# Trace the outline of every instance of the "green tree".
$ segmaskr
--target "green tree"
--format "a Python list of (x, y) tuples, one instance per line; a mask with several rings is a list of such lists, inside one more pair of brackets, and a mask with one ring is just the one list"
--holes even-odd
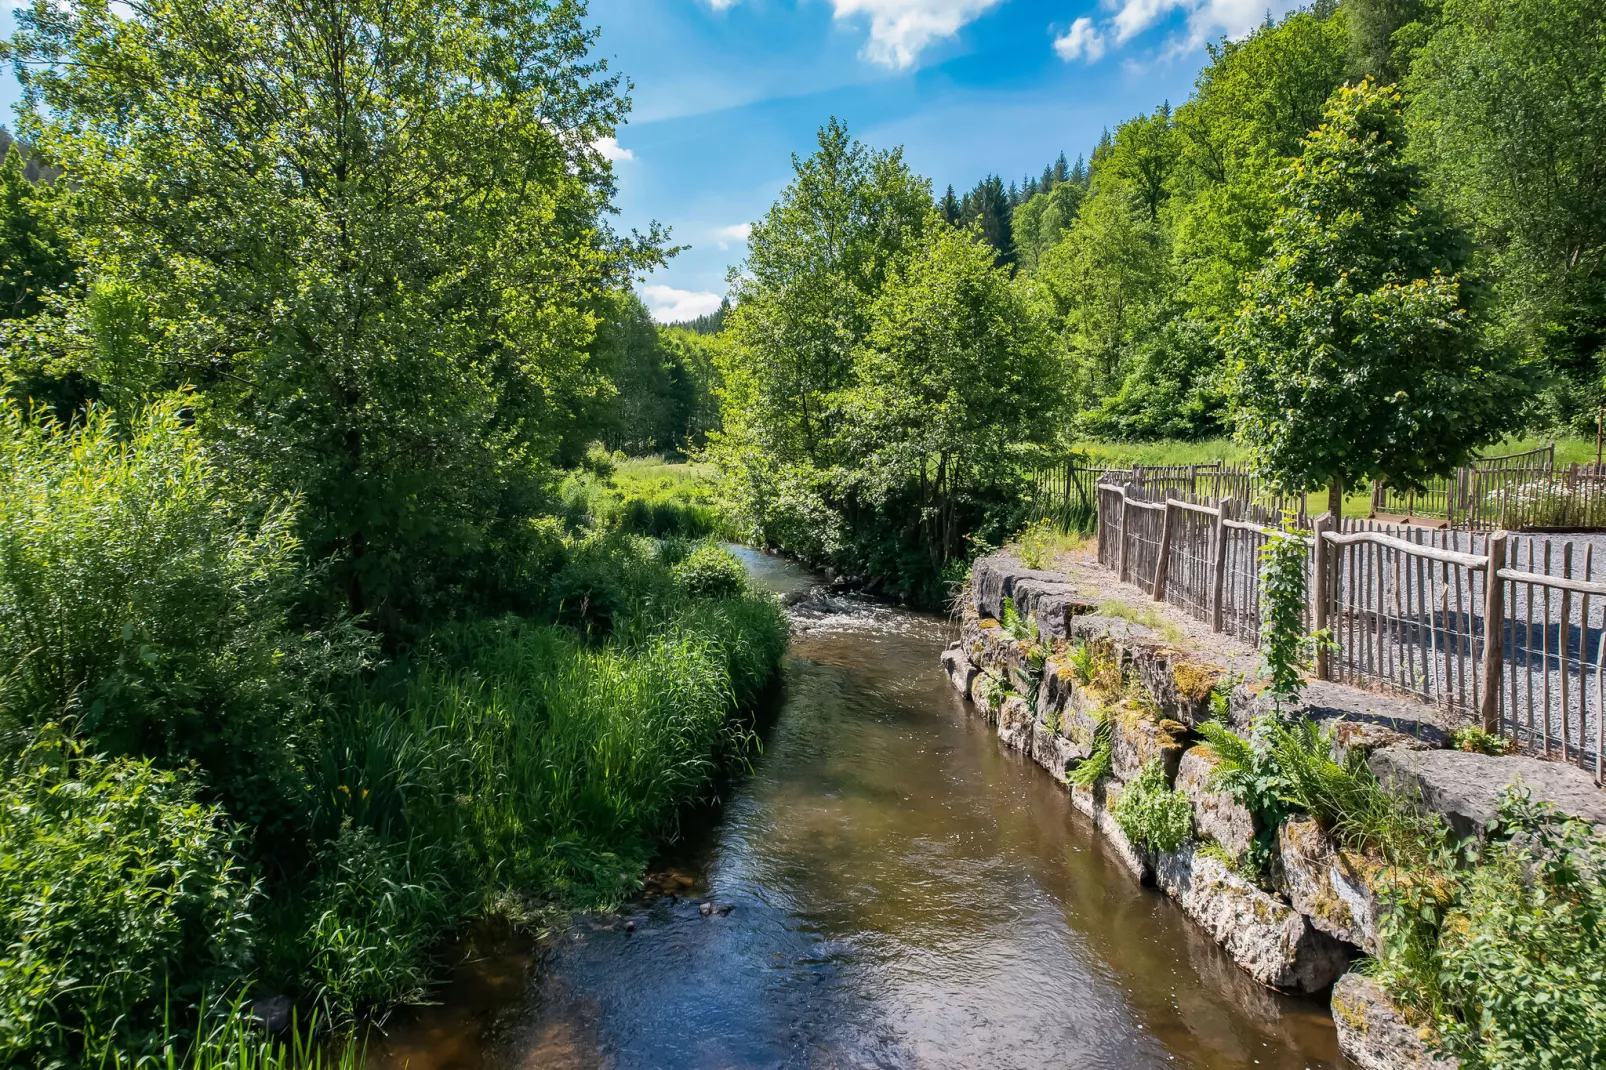
[(1427, 164), (1436, 188), (1456, 217), (1470, 228), (1478, 241), (1478, 265), (1494, 282), (1498, 335), (1540, 359), (1549, 379), (1546, 417), (1554, 424), (1592, 425), (1599, 394), (1599, 362), (1606, 351), (1606, 120), (1606, 9), (1591, 0), (1446, 0), (1441, 28), (1418, 56), (1408, 84), (1413, 151)]
[(1058, 430), (1048, 416), (1058, 408), (1056, 367), (1048, 340), (1021, 294), (1010, 285), (1008, 270), (993, 266), (991, 250), (964, 232), (940, 223), (931, 227), (907, 266), (895, 272), (878, 295), (847, 403), (862, 454), (854, 472), (865, 501), (895, 516), (903, 527), (901, 544), (925, 551), (932, 578), (963, 549), (963, 536), (991, 510), (1008, 502), (1017, 485), (1022, 447), (1053, 440)]
[[(305, 494), (299, 533), (311, 558), (328, 562), (330, 611), (359, 613), (392, 633), (481, 597), (508, 597), (505, 564), (518, 559), (543, 496), (542, 465), (582, 424), (603, 381), (586, 358), (594, 322), (587, 298), (618, 284), (631, 265), (652, 262), (654, 241), (617, 240), (600, 221), (614, 191), (610, 168), (591, 144), (611, 134), (627, 106), (616, 81), (590, 60), (583, 5), (565, 0), (368, 0), (317, 11), (280, 0), (185, 0), (122, 11), (99, 2), (61, 6), (42, 0), (23, 14), (9, 51), (26, 89), (21, 133), (72, 176), (73, 210), (62, 223), (92, 292), (118, 288), (121, 351), (163, 372), (155, 386), (198, 385), (197, 420), (241, 485)], [(73, 303), (33, 340), (61, 365), (89, 367), (105, 332), (88, 299)]]
[(1107, 165), (1110, 175), (1126, 183), (1134, 192), (1141, 203), (1150, 222), (1158, 222), (1161, 208), (1168, 195), (1170, 176), (1178, 160), (1180, 147), (1170, 108), (1166, 103), (1147, 116), (1141, 115), (1119, 125)]
[(1480, 352), (1458, 273), (1460, 245), (1454, 232), (1422, 204), (1420, 175), (1403, 158), (1403, 123), (1398, 92), (1364, 83), (1336, 91), (1323, 122), (1306, 140), (1301, 155), (1284, 173), (1268, 261), (1247, 281), (1245, 301), (1228, 339), (1231, 368), (1230, 390), (1239, 439), (1252, 449), (1258, 466), (1280, 486), (1293, 492), (1331, 486), (1330, 508), (1340, 508), (1342, 488), (1360, 477), (1381, 477), (1406, 488), (1448, 470), (1512, 425), (1511, 389), (1490, 352)]

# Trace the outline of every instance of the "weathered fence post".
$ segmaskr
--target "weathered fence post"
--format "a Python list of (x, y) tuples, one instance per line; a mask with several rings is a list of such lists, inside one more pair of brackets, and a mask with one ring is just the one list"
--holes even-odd
[(1224, 498), (1218, 501), (1213, 543), (1211, 602), (1212, 628), (1213, 632), (1222, 632), (1224, 627), (1224, 596), (1227, 529), (1225, 525), (1232, 499)]
[(1120, 488), (1122, 496), (1121, 500), (1120, 529), (1117, 559), (1117, 571), (1119, 580), (1123, 582), (1127, 581), (1127, 561), (1128, 525), (1131, 511), (1129, 506), (1128, 485), (1124, 485)]
[(1488, 541), (1488, 561), (1487, 565), (1484, 614), (1483, 693), (1481, 697), (1481, 719), (1483, 731), (1493, 734), (1499, 734), (1499, 702), (1503, 664), (1504, 618), (1505, 613), (1504, 582), (1497, 574), (1505, 565), (1507, 548), (1508, 532), (1501, 530), (1491, 534)]
[(1323, 634), (1328, 627), (1328, 611), (1331, 597), (1330, 582), (1329, 546), (1324, 534), (1332, 527), (1333, 519), (1331, 512), (1318, 516), (1314, 522), (1314, 540), (1311, 581), (1311, 630), (1318, 634), (1314, 656), (1314, 669), (1317, 679), (1324, 680), (1329, 679), (1327, 635)]
[(1169, 559), (1173, 536), (1175, 509), (1168, 498), (1163, 515), (1162, 528), (1157, 561), (1155, 567), (1153, 582), (1153, 600), (1159, 602), (1164, 601), (1169, 569)]

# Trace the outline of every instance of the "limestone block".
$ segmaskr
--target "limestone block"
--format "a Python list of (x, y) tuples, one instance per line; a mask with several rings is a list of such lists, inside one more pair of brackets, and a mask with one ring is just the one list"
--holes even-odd
[(1061, 712), (1060, 733), (1066, 740), (1071, 756), (1075, 759), (1084, 759), (1090, 757), (1095, 747), (1098, 722), (1094, 715), (1097, 708), (1084, 693), (1078, 692), (1076, 696)]
[(1430, 744), (1381, 724), (1342, 718), (1333, 721), (1327, 726), (1331, 733), (1331, 751), (1333, 760), (1341, 765), (1345, 764), (1351, 751), (1358, 749), (1365, 757), (1384, 747), (1396, 746), (1412, 750), (1430, 749)]
[(1372, 979), (1356, 973), (1346, 973), (1333, 986), (1331, 1006), (1340, 1052), (1362, 1070), (1457, 1070), (1459, 1060), (1431, 1052), (1420, 1033), (1406, 1022), (1387, 995)]
[(1002, 619), (1004, 602), (1014, 596), (1016, 584), (1023, 579), (1051, 583), (1063, 583), (1065, 576), (1056, 572), (1030, 569), (1010, 554), (995, 554), (980, 558), (974, 563), (972, 571), (973, 587), (976, 604), (981, 616)]
[(941, 656), (941, 661), (950, 683), (963, 698), (969, 698), (972, 683), (979, 672), (956, 642), (944, 651)]
[(1079, 756), (1074, 754), (1069, 740), (1040, 721), (1034, 725), (1030, 752), (1033, 759), (1060, 783), (1067, 783), (1067, 772), (1072, 760)]
[(990, 723), (996, 723), (999, 712), (1005, 700), (1009, 695), (1009, 690), (1003, 681), (995, 674), (983, 671), (975, 677), (971, 685), (971, 697), (978, 711), (983, 714)]
[(1498, 813), (1498, 808), (1507, 787), (1518, 781), (1530, 791), (1534, 800), (1552, 803), (1562, 814), (1578, 817), (1606, 834), (1606, 793), (1596, 787), (1591, 774), (1574, 765), (1521, 756), (1495, 756), (1451, 750), (1414, 750), (1400, 745), (1379, 748), (1367, 762), (1384, 786), (1427, 811), (1442, 814), (1456, 836), (1482, 835)]
[(1215, 751), (1205, 743), (1190, 749), (1181, 757), (1175, 784), (1188, 798), (1193, 810), (1194, 828), (1198, 835), (1212, 839), (1232, 855), (1239, 856), (1250, 846), (1256, 832), (1253, 816), (1230, 792), (1211, 790), (1209, 781), (1220, 761)]
[(1378, 951), (1377, 920), (1382, 906), (1373, 888), (1383, 867), (1380, 860), (1340, 848), (1313, 818), (1300, 815), (1286, 818), (1277, 833), (1281, 864), (1282, 890), (1296, 910), (1307, 916), (1315, 928), (1375, 955)]
[(1192, 660), (1184, 653), (1168, 646), (1143, 643), (1134, 646), (1131, 653), (1134, 666), (1148, 693), (1167, 717), (1189, 726), (1197, 724), (1210, 716), (1210, 696), (1213, 690), (1227, 675), (1223, 667)]
[(1115, 776), (1124, 782), (1134, 779), (1151, 759), (1159, 758), (1164, 766), (1168, 782), (1174, 779), (1183, 751), (1184, 726), (1169, 719), (1156, 719), (1141, 710), (1125, 707), (1112, 712), (1111, 754)]
[(999, 709), (997, 724), (998, 737), (1007, 745), (1030, 754), (1036, 718), (1031, 708), (1025, 699), (1017, 694), (1011, 694), (1004, 698)]
[(1046, 642), (1068, 637), (1071, 617), (1093, 610), (1093, 605), (1079, 597), (1075, 587), (1061, 577), (1057, 580), (1046, 580), (1026, 576), (1014, 583), (1013, 596), (1017, 611), (1025, 618), (1036, 622), (1040, 637)]
[(1265, 986), (1311, 993), (1327, 986), (1347, 968), (1350, 952), (1332, 937), (1315, 929), (1306, 918), (1285, 902), (1232, 873), (1219, 859), (1197, 854), (1191, 842), (1172, 852), (1160, 855), (1155, 864), (1157, 884), (1177, 901), (1186, 913), (1205, 928), (1244, 970)]

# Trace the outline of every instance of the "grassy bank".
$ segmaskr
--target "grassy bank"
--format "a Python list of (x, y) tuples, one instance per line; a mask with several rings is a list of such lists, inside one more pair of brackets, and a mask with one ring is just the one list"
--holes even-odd
[(657, 542), (591, 516), (567, 525), (560, 516), (532, 523), (524, 556), (509, 561), (500, 600), (525, 609), (497, 615), (466, 608), (408, 643), (384, 646), (359, 618), (305, 623), (309, 565), (295, 537), (296, 500), (247, 509), (175, 408), (158, 406), (123, 427), (97, 412), (74, 430), (32, 421), (8, 404), (0, 413), (0, 875), (0, 1065), (134, 1064), (151, 1060), (201, 1066), (298, 1065), (294, 1050), (268, 1051), (237, 1021), (241, 1002), (271, 991), (292, 996), (302, 1019), (341, 1025), (428, 992), (439, 939), (467, 918), (494, 913), (532, 924), (565, 910), (604, 907), (632, 891), (652, 850), (674, 831), (677, 809), (705, 795), (721, 769), (745, 758), (747, 735), (735, 713), (759, 694), (784, 654), (787, 626), (774, 598), (749, 589), (739, 563), (718, 545), (675, 537)]

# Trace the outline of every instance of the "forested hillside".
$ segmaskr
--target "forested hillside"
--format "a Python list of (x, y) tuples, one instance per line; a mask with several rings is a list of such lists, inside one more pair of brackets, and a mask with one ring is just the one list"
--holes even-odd
[(1601, 401), (1606, 318), (1606, 13), (1584, 0), (1351, 0), (1317, 3), (1211, 49), (1191, 96), (1121, 122), (1073, 166), (1061, 157), (1018, 185), (990, 175), (968, 193), (934, 195), (898, 154), (859, 145), (835, 122), (754, 234), (728, 329), (724, 430), (715, 445), (733, 508), (759, 537), (933, 601), (952, 562), (1030, 519), (1017, 510), (1025, 468), (1086, 443), (1237, 436), (1269, 479), (1293, 492), (1381, 479), (1408, 488), (1510, 432), (1594, 432)]

